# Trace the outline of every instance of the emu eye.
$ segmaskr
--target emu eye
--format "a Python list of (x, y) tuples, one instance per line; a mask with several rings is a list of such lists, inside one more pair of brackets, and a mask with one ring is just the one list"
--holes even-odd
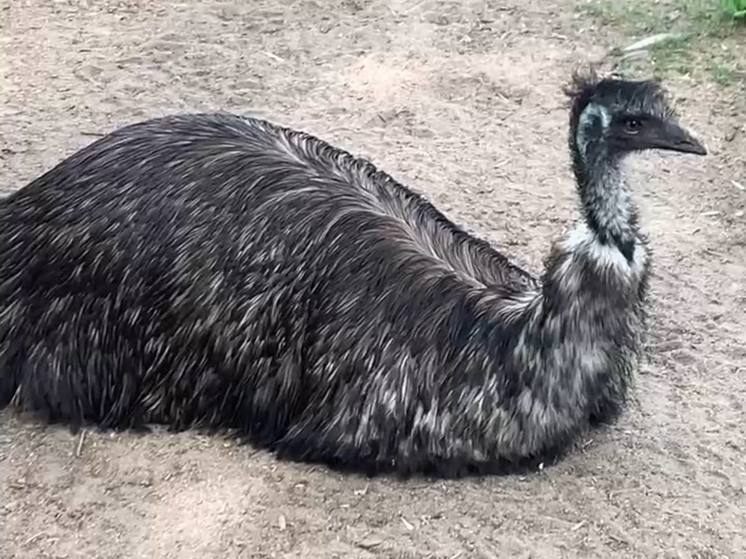
[(633, 118), (627, 118), (624, 122), (625, 131), (630, 134), (637, 134), (642, 127), (642, 123), (640, 120)]

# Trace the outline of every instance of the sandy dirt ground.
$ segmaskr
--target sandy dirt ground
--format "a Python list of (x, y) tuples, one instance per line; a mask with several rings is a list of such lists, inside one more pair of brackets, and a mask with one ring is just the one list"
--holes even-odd
[[(373, 558), (746, 557), (746, 222), (746, 160), (746, 113), (734, 93), (681, 78), (667, 84), (676, 94), (683, 119), (702, 135), (712, 152), (708, 158), (647, 154), (632, 162), (631, 173), (655, 254), (651, 353), (640, 373), (633, 404), (617, 426), (592, 433), (563, 462), (528, 476), (443, 481), (418, 478), (407, 481), (339, 474), (317, 466), (278, 462), (270, 454), (196, 433), (146, 435), (91, 433), (82, 441), (63, 428), (48, 428), (4, 410), (0, 416), (0, 558)], [(521, 263), (538, 271), (550, 243), (577, 216), (566, 148), (566, 114), (560, 89), (575, 64), (599, 55), (621, 38), (578, 17), (571, 2), (390, 0), (110, 1), (0, 0), (0, 188), (7, 192), (22, 185), (98, 135), (134, 120), (173, 112), (226, 110), (252, 113), (310, 131), (368, 158), (432, 199), (453, 218), (507, 249)]]

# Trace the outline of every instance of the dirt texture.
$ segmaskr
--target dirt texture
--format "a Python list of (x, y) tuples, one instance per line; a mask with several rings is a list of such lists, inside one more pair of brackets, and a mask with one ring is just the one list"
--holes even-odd
[[(613, 427), (591, 433), (566, 460), (530, 475), (445, 481), (345, 475), (317, 466), (279, 462), (268, 453), (197, 433), (113, 434), (89, 432), (83, 440), (61, 427), (46, 427), (6, 410), (0, 414), (0, 558), (381, 558), (746, 557), (746, 190), (746, 113), (737, 93), (682, 78), (666, 83), (676, 96), (682, 119), (701, 135), (711, 152), (708, 158), (651, 154), (630, 161), (630, 174), (655, 255), (651, 344), (628, 413)], [(566, 110), (560, 89), (576, 64), (599, 56), (623, 38), (578, 16), (573, 2), (392, 0), (200, 1), (0, 1), (0, 187), (7, 194), (103, 133), (137, 120), (174, 112), (225, 110), (258, 115), (311, 132), (372, 161), (433, 200), (447, 215), (506, 249), (520, 263), (538, 272), (549, 246), (578, 216), (566, 145)]]

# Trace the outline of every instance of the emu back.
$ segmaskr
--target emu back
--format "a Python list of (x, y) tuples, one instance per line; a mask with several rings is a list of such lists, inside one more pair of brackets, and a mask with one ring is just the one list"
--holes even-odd
[[(451, 223), (429, 203), (371, 165), (306, 134), (258, 120), (227, 115), (185, 115), (157, 119), (119, 129), (78, 152), (0, 203), (0, 406), (12, 401), (50, 421), (110, 428), (135, 428), (162, 422), (177, 430), (195, 427), (231, 429), (290, 458), (376, 470), (444, 469), (522, 456), (491, 443), (485, 425), (491, 409), (515, 407), (527, 378), (499, 360), (516, 338), (521, 321), (485, 321), (484, 297), (497, 298), (537, 286), (536, 278), (509, 263), (505, 257)], [(557, 441), (573, 434), (558, 428)], [(492, 382), (495, 390), (480, 394)]]

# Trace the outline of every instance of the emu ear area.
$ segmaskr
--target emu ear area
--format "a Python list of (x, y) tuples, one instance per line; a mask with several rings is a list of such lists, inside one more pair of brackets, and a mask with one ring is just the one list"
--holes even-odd
[(573, 131), (577, 129), (577, 125), (581, 114), (595, 93), (599, 84), (602, 80), (592, 67), (584, 71), (576, 70), (573, 74), (569, 83), (563, 88), (563, 92), (569, 99), (570, 109), (570, 124)]

